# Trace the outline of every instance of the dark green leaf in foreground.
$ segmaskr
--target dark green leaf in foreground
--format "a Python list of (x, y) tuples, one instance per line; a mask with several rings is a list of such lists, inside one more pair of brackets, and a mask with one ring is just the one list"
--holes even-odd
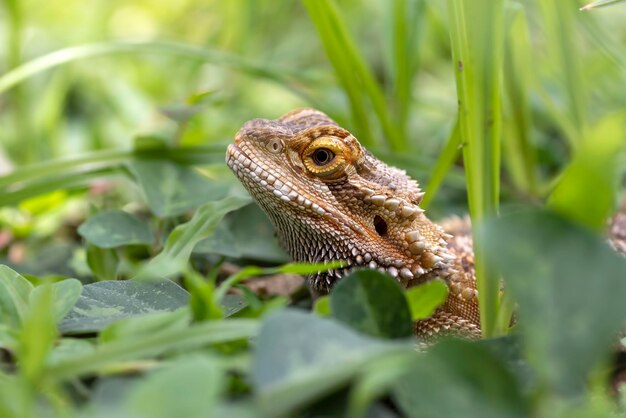
[(488, 222), (481, 231), (486, 240), (490, 262), (502, 271), (507, 286), (519, 306), (519, 324), (528, 356), (539, 378), (560, 394), (576, 394), (582, 390), (591, 369), (601, 361), (617, 338), (618, 332), (624, 327), (626, 315), (626, 259), (611, 250), (602, 237), (593, 234), (545, 210), (525, 209)]
[(357, 330), (373, 336), (385, 338), (403, 338), (412, 336), (412, 327), (411, 314), (405, 297), (399, 283), (390, 277), (373, 270), (360, 270), (342, 279), (335, 287), (331, 295), (330, 303), (332, 316)]
[(215, 360), (205, 357), (195, 357), (191, 356), (172, 363), (162, 369), (152, 372), (133, 388), (129, 394), (126, 404), (127, 416), (135, 418), (203, 418), (212, 416), (218, 401), (218, 397), (221, 393), (224, 379), (224, 372)]
[(13, 327), (17, 327), (20, 325), (28, 305), (28, 299), (33, 288), (32, 284), (20, 275), (8, 267), (0, 264), (0, 316), (2, 323), (11, 325)]
[(274, 314), (266, 320), (257, 341), (257, 347), (253, 361), (253, 368), (251, 378), (258, 394), (258, 400), (261, 411), (269, 416), (281, 416), (296, 408), (320, 398), (343, 386), (365, 367), (378, 359), (396, 355), (414, 355), (414, 345), (408, 342), (398, 343), (374, 339), (355, 332), (336, 321), (293, 310), (285, 310)]
[(114, 366), (116, 362), (123, 362), (160, 356), (174, 351), (179, 353), (197, 349), (215, 344), (248, 339), (257, 335), (259, 328), (258, 321), (243, 319), (230, 319), (225, 321), (211, 321), (193, 324), (186, 327), (173, 326), (150, 333), (136, 336), (128, 335), (121, 339), (117, 339), (108, 343), (99, 344), (97, 348), (90, 352), (62, 361), (47, 368), (46, 372), (49, 377), (55, 379), (62, 379), (91, 373)]
[(62, 333), (75, 333), (96, 332), (108, 325), (120, 319), (162, 311), (172, 311), (187, 305), (188, 293), (174, 282), (167, 280), (156, 282), (120, 281), (107, 281), (95, 283), (84, 286), (82, 293), (73, 309), (61, 323), (59, 327)]
[(499, 359), (488, 350), (475, 343), (463, 341), (444, 341), (420, 356), (404, 377), (398, 380), (393, 390), (393, 396), (406, 416), (412, 418), (446, 418), (453, 417), (476, 418), (521, 418), (529, 416), (528, 405), (520, 393), (517, 383)]
[(147, 222), (138, 218), (131, 214), (120, 210), (109, 210), (100, 212), (90, 218), (78, 228), (78, 233), (90, 243), (101, 248), (113, 248), (126, 245), (139, 244), (151, 245), (154, 240), (154, 235)]
[(229, 188), (226, 184), (215, 182), (203, 176), (193, 169), (167, 160), (147, 160), (134, 160), (129, 167), (131, 172), (144, 194), (149, 207), (158, 217), (177, 216), (196, 208), (209, 201), (217, 200), (226, 196)]

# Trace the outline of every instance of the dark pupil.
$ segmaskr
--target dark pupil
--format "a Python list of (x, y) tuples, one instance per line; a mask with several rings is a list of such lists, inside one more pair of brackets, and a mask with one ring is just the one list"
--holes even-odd
[(314, 152), (313, 157), (315, 164), (320, 165), (324, 165), (328, 163), (333, 159), (334, 155), (334, 154), (331, 150), (324, 148), (320, 148)]

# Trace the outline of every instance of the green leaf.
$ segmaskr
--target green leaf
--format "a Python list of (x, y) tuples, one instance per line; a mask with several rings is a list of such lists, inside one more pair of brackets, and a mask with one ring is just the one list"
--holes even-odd
[(613, 213), (618, 181), (618, 156), (626, 150), (624, 143), (626, 116), (626, 112), (613, 116), (604, 118), (593, 130), (586, 135), (571, 162), (562, 175), (549, 200), (550, 207), (564, 216), (590, 228), (601, 231), (606, 227), (606, 219)]
[(313, 311), (318, 315), (324, 317), (331, 316), (330, 297), (329, 295), (325, 295), (316, 299), (313, 307)]
[(479, 418), (523, 418), (529, 416), (529, 405), (521, 394), (518, 384), (502, 362), (487, 349), (477, 344), (459, 340), (442, 342), (418, 358), (403, 378), (396, 380), (392, 394), (402, 412), (411, 418), (443, 418), (456, 417)]
[(106, 326), (121, 319), (162, 311), (173, 311), (187, 305), (188, 299), (188, 293), (178, 285), (168, 280), (150, 282), (126, 281), (104, 281), (86, 285), (72, 310), (63, 320), (58, 327), (63, 334), (98, 332)]
[(412, 336), (411, 314), (401, 287), (397, 281), (377, 271), (371, 270), (359, 270), (340, 280), (333, 290), (330, 297), (331, 310), (333, 317), (347, 324), (358, 331), (374, 336), (384, 338), (403, 338)]
[(226, 215), (215, 231), (214, 235), (199, 242), (194, 249), (194, 253), (208, 253), (224, 255), (228, 257), (245, 258), (255, 260), (261, 260), (276, 263), (284, 263), (290, 259), (276, 241), (274, 229), (267, 217), (256, 204), (249, 204)]
[(231, 196), (219, 201), (206, 203), (198, 209), (190, 221), (176, 227), (167, 238), (164, 248), (160, 253), (141, 268), (135, 279), (149, 279), (166, 277), (181, 271), (186, 264), (196, 244), (213, 233), (221, 220), (226, 214), (241, 207), (250, 201), (249, 197)]
[(105, 344), (100, 344), (93, 352), (71, 358), (50, 367), (46, 370), (48, 377), (55, 379), (63, 379), (95, 372), (119, 362), (150, 358), (163, 355), (173, 351), (182, 352), (221, 343), (236, 341), (253, 337), (258, 333), (259, 325), (257, 321), (245, 319), (230, 319), (225, 321), (211, 321), (199, 323), (183, 328), (171, 327), (148, 334), (125, 338)]
[(148, 223), (129, 213), (119, 210), (110, 210), (106, 211), (102, 211), (91, 217), (78, 228), (78, 233), (90, 243), (101, 248), (113, 248), (126, 245), (139, 244), (151, 245), (154, 241), (154, 235)]
[(218, 200), (225, 197), (229, 188), (226, 184), (216, 182), (210, 180), (193, 169), (167, 160), (134, 159), (128, 167), (143, 192), (149, 207), (159, 217), (177, 216), (199, 207), (209, 201)]
[(53, 365), (73, 358), (77, 356), (81, 356), (91, 352), (96, 348), (93, 342), (87, 339), (79, 338), (62, 338), (53, 348), (47, 360), (47, 365)]
[(24, 316), (21, 331), (19, 335), (19, 348), (17, 351), (18, 361), (20, 365), (20, 369), (29, 381), (34, 382), (38, 380), (43, 370), (48, 353), (52, 347), (57, 334), (56, 330), (54, 296), (54, 290), (51, 284), (46, 284), (34, 288), (29, 297), (29, 304)]
[(189, 303), (193, 317), (197, 321), (216, 319), (220, 319), (224, 317), (224, 312), (217, 299), (215, 293), (215, 285), (213, 280), (206, 280), (195, 271), (190, 269), (185, 274), (184, 278), (186, 287), (190, 293), (190, 299)]
[(54, 293), (54, 318), (57, 323), (61, 321), (73, 308), (80, 297), (83, 286), (79, 280), (75, 279), (66, 279), (51, 285)]
[(87, 263), (92, 273), (97, 280), (116, 280), (118, 277), (118, 270), (120, 262), (116, 249), (106, 248), (102, 248), (89, 244), (86, 247), (86, 253)]
[(268, 416), (282, 416), (289, 412), (325, 395), (343, 386), (366, 366), (377, 359), (397, 355), (415, 355), (413, 344), (382, 341), (357, 333), (338, 322), (297, 311), (288, 309), (274, 314), (266, 320), (257, 341), (257, 346), (253, 360), (251, 378), (258, 394), (258, 407)]
[(539, 378), (557, 394), (572, 395), (580, 393), (591, 370), (605, 358), (618, 333), (622, 329), (626, 315), (626, 260), (609, 248), (604, 239), (578, 227), (548, 211), (537, 209), (525, 209), (508, 214), (499, 220), (492, 220), (480, 231), (486, 240), (490, 262), (501, 268), (507, 287), (518, 304), (519, 323), (527, 356)]
[(215, 411), (219, 396), (222, 392), (225, 381), (224, 371), (216, 361), (207, 357), (190, 357), (174, 362), (161, 369), (148, 374), (141, 382), (134, 386), (128, 396), (125, 409), (132, 418), (201, 418), (213, 416)]
[(408, 302), (412, 320), (414, 321), (430, 317), (438, 306), (445, 302), (448, 294), (448, 287), (441, 281), (435, 280), (437, 281), (431, 281), (409, 289), (404, 293)]
[(98, 342), (102, 344), (129, 338), (134, 339), (138, 338), (142, 336), (146, 336), (166, 330), (180, 330), (188, 327), (190, 323), (190, 317), (188, 309), (179, 309), (174, 311), (159, 311), (125, 318), (110, 324), (103, 329), (98, 336)]
[(28, 304), (28, 299), (33, 288), (32, 284), (13, 270), (6, 266), (0, 264), (0, 312), (3, 323), (8, 324), (14, 328), (19, 327), (21, 323)]

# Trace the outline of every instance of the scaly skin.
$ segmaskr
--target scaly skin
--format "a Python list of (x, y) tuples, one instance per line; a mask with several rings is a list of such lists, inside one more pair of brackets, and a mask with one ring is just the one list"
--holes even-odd
[[(343, 259), (348, 266), (309, 277), (311, 287), (318, 293), (327, 293), (336, 281), (358, 266), (375, 268), (385, 272), (407, 287), (435, 279), (443, 280), (450, 290), (447, 300), (429, 319), (416, 322), (415, 331), (418, 336), (429, 338), (446, 332), (474, 339), (481, 336), (470, 227), (468, 220), (452, 219), (438, 225), (430, 221), (419, 206), (423, 196), (418, 184), (403, 171), (379, 161), (360, 145), (355, 137), (321, 112), (311, 109), (301, 109), (289, 113), (276, 120), (257, 119), (247, 122), (235, 137), (235, 143), (228, 147), (226, 162), (275, 225), (279, 240), (291, 257), (298, 262), (320, 262)], [(625, 245), (623, 239), (614, 241), (614, 245)]]

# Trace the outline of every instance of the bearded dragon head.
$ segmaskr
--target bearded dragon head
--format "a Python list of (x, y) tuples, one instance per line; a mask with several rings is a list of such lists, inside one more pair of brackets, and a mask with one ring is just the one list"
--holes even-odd
[(227, 163), (275, 226), (280, 242), (295, 261), (308, 262), (345, 261), (345, 267), (311, 276), (312, 286), (320, 291), (326, 291), (347, 272), (360, 266), (379, 269), (398, 279), (405, 285), (437, 275), (453, 257), (446, 249), (448, 237), (441, 228), (427, 219), (419, 205), (423, 196), (418, 184), (403, 171), (385, 164), (370, 154), (351, 133), (340, 127), (323, 113), (312, 109), (304, 109), (291, 112), (276, 120), (257, 119), (247, 122), (235, 137), (234, 144), (229, 145), (226, 159)]

